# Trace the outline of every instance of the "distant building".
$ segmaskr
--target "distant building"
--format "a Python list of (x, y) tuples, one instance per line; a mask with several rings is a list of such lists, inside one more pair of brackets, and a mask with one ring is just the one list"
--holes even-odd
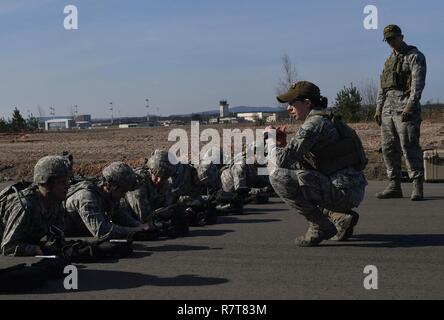
[(235, 117), (218, 117), (216, 118), (210, 118), (209, 120), (209, 124), (213, 124), (228, 123), (239, 123), (239, 119)]
[(235, 117), (226, 117), (222, 118), (219, 118), (219, 123), (238, 123), (238, 119)]
[(120, 123), (119, 128), (133, 128), (138, 127), (138, 124), (134, 124), (136, 123), (132, 124), (121, 124)]
[(84, 115), (77, 115), (74, 119), (76, 123), (81, 122), (91, 122), (91, 115), (86, 114)]
[(237, 117), (239, 118), (243, 118), (246, 121), (254, 122), (257, 120), (266, 120), (268, 116), (269, 117), (274, 115), (276, 114), (265, 112), (250, 112), (246, 113), (237, 113)]
[(83, 129), (90, 128), (91, 126), (91, 122), (89, 121), (76, 121), (76, 127), (79, 129)]
[(66, 118), (68, 119), (53, 119), (45, 121), (45, 130), (49, 131), (52, 130), (62, 130), (73, 129), (71, 128), (75, 127), (75, 121), (72, 119)]
[(228, 117), (229, 115), (229, 105), (226, 100), (222, 100), (221, 102), (220, 100), (220, 117), (223, 118)]

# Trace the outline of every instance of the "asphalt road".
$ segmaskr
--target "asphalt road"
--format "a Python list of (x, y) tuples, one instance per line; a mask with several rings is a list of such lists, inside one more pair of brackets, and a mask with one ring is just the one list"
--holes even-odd
[[(355, 229), (356, 236), (350, 241), (344, 242), (329, 241), (317, 248), (298, 248), (293, 243), (294, 238), (305, 231), (306, 224), (302, 216), (297, 215), (277, 199), (267, 205), (247, 206), (248, 215), (220, 217), (220, 224), (200, 228), (193, 228), (189, 237), (172, 240), (138, 243), (132, 258), (79, 266), (79, 290), (66, 292), (61, 281), (51, 281), (46, 287), (28, 294), (12, 295), (0, 295), (1, 299), (217, 299), (444, 299), (444, 184), (426, 184), (425, 189), (428, 201), (412, 202), (408, 199), (376, 200), (374, 194), (385, 185), (380, 182), (371, 182), (368, 187), (366, 199), (358, 210), (361, 215), (360, 225)], [(375, 265), (378, 270), (378, 290), (365, 290), (363, 283), (366, 276), (363, 272), (366, 265)], [(29, 262), (35, 259), (0, 257), (0, 268), (24, 261)], [(411, 190), (409, 185), (403, 185), (406, 197)]]

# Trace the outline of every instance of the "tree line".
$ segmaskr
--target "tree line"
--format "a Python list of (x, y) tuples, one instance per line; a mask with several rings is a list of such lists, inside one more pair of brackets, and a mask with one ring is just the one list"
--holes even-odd
[[(335, 108), (342, 117), (345, 122), (373, 122), (376, 109), (376, 103), (378, 92), (378, 84), (373, 80), (369, 79), (362, 82), (357, 86), (352, 83), (348, 86), (344, 86), (337, 94), (331, 107)], [(299, 80), (299, 76), (297, 71), (289, 56), (286, 53), (282, 58), (282, 73), (277, 85), (276, 90), (277, 95), (281, 94), (287, 91), (293, 84)], [(429, 100), (422, 104), (422, 119), (438, 121), (444, 120), (444, 104), (438, 102), (434, 102)], [(284, 109), (288, 108), (286, 104), (279, 104)]]
[(28, 119), (24, 119), (19, 110), (16, 107), (13, 112), (12, 117), (9, 119), (0, 118), (0, 133), (11, 132), (23, 132), (36, 131), (39, 127), (39, 123), (38, 119), (31, 114)]

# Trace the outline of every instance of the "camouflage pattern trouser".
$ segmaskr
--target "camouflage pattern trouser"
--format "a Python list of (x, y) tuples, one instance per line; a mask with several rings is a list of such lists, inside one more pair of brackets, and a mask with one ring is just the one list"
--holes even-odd
[(419, 143), (421, 119), (419, 111), (415, 113), (412, 120), (408, 122), (402, 122), (401, 113), (395, 111), (391, 112), (384, 112), (382, 118), (381, 132), (382, 142), (382, 151), (384, 160), (387, 170), (387, 175), (389, 179), (401, 178), (401, 151), (404, 156), (410, 178), (413, 179), (423, 177), (424, 173), (423, 154)]
[(262, 175), (257, 175), (257, 168), (255, 169), (253, 165), (235, 164), (228, 168), (222, 171), (221, 176), (222, 187), (225, 192), (234, 192), (242, 188), (262, 188), (268, 186), (268, 176)]
[(309, 216), (313, 211), (325, 208), (332, 211), (345, 213), (349, 210), (358, 206), (363, 200), (367, 183), (363, 173), (352, 169), (348, 169), (342, 170), (331, 177), (326, 176), (317, 171), (311, 170), (294, 170), (282, 168), (277, 168), (270, 174), (270, 181), (274, 189), (278, 196), (299, 213), (305, 216)]
[(224, 169), (221, 174), (222, 189), (226, 192), (233, 192), (239, 189), (243, 188), (247, 188), (247, 173), (246, 166), (242, 164), (234, 164), (228, 168)]

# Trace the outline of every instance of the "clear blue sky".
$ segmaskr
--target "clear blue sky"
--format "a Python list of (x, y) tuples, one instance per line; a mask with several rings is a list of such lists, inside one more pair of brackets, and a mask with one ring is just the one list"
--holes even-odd
[[(312, 81), (319, 85), (323, 94), (332, 101), (338, 90), (351, 82), (358, 83), (366, 79), (378, 79), (389, 48), (382, 40), (382, 29), (386, 24), (397, 23), (402, 27), (408, 43), (416, 46), (426, 55), (428, 64), (427, 86), (422, 101), (439, 99), (443, 102), (444, 48), (443, 36), (444, 24), (444, 2), (440, 0), (417, 1), (401, 0), (382, 1), (356, 0), (326, 1), (196, 0), (181, 1), (113, 0), (1, 0), (0, 5), (0, 31), (2, 42), (0, 53), (0, 116), (10, 116), (13, 106), (18, 106), (25, 116), (28, 109), (36, 115), (39, 104), (49, 116), (49, 106), (55, 106), (57, 115), (67, 115), (70, 105), (78, 104), (80, 113), (91, 113), (95, 117), (109, 116), (108, 103), (113, 100), (116, 114), (132, 116), (146, 114), (145, 98), (150, 98), (153, 114), (159, 109), (162, 115), (203, 111), (216, 107), (220, 99), (227, 99), (231, 105), (274, 106), (276, 85), (281, 72), (281, 56), (288, 54), (297, 67), (300, 78)], [(63, 7), (69, 4), (77, 5), (79, 12), (79, 30), (67, 31), (63, 28)], [(379, 30), (365, 30), (363, 26), (364, 6), (372, 3), (379, 8)]]

